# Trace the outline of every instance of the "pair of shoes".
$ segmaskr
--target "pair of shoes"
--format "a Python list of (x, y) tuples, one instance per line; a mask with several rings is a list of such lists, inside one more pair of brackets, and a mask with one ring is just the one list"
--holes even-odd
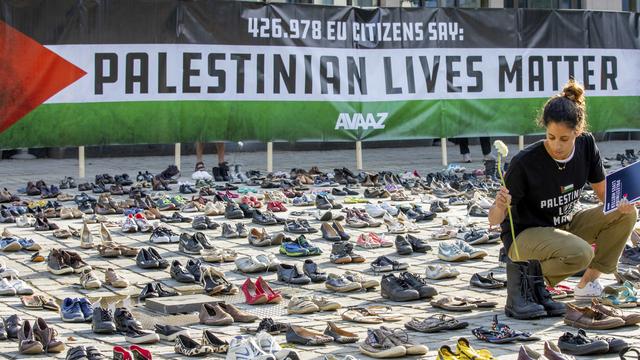
[(481, 259), (485, 257), (488, 253), (483, 250), (475, 248), (465, 242), (460, 240), (456, 240), (456, 241), (449, 243), (444, 242), (439, 244), (438, 249), (438, 257), (442, 260), (452, 262), (456, 262), (463, 261), (471, 259)]
[(291, 343), (305, 345), (321, 345), (326, 344), (333, 341), (333, 337), (329, 336), (317, 331), (305, 328), (301, 326), (294, 325), (290, 325), (286, 333), (286, 339), (288, 343)]
[(514, 262), (507, 258), (507, 298), (505, 308), (505, 315), (519, 319), (532, 319), (547, 316), (560, 316), (565, 314), (565, 304), (553, 301), (551, 294), (547, 291), (540, 263), (534, 260), (526, 262)]
[(425, 279), (421, 278), (419, 275), (407, 272), (403, 272), (397, 277), (392, 274), (384, 275), (380, 283), (381, 285), (381, 297), (395, 301), (409, 301), (430, 298), (438, 294), (437, 293), (436, 289), (432, 286), (426, 283)]
[(416, 331), (427, 333), (432, 333), (442, 331), (462, 329), (468, 327), (468, 322), (461, 322), (451, 316), (441, 313), (437, 313), (425, 319), (420, 319), (413, 317), (409, 322), (405, 323), (405, 328)]
[(41, 246), (31, 239), (24, 238), (20, 238), (13, 236), (15, 237), (4, 237), (0, 238), (0, 251), (9, 252), (13, 252), (23, 250), (37, 251), (41, 249)]
[(306, 256), (319, 255), (323, 252), (320, 248), (312, 244), (304, 235), (300, 235), (299, 237), (294, 240), (286, 237), (283, 240), (278, 251), (282, 254), (293, 257)]
[(407, 235), (397, 235), (395, 240), (395, 244), (396, 250), (399, 255), (409, 255), (414, 252), (425, 253), (433, 248), (424, 240), (418, 238), (413, 235), (409, 234)]
[(249, 244), (257, 247), (261, 247), (273, 245), (280, 245), (285, 236), (281, 232), (273, 236), (267, 233), (266, 229), (251, 228), (249, 232), (248, 237)]
[(401, 270), (406, 270), (409, 266), (409, 264), (392, 259), (386, 256), (380, 256), (371, 263), (371, 267), (373, 271), (377, 273), (381, 272), (385, 272)]
[(596, 336), (592, 338), (588, 337), (586, 333), (583, 329), (579, 329), (577, 334), (573, 334), (569, 332), (565, 332), (558, 340), (558, 348), (565, 353), (575, 355), (588, 355), (608, 353), (618, 353), (624, 349), (628, 348), (629, 344), (625, 340), (613, 337), (604, 337)]
[(282, 300), (282, 296), (278, 291), (274, 291), (264, 279), (260, 275), (255, 283), (249, 278), (246, 279), (242, 286), (242, 292), (244, 293), (247, 304), (254, 305), (270, 303), (278, 303)]
[(84, 269), (80, 275), (80, 283), (83, 288), (87, 290), (97, 289), (101, 287), (102, 283), (91, 269)]
[(91, 270), (91, 266), (86, 263), (80, 256), (78, 253), (60, 249), (53, 248), (49, 253), (47, 259), (47, 268), (52, 274), (59, 275), (74, 273), (80, 273), (86, 269)]
[(20, 354), (58, 353), (62, 352), (65, 348), (64, 343), (56, 338), (57, 334), (57, 331), (50, 327), (48, 325), (44, 319), (39, 317), (33, 322), (33, 326), (28, 320), (23, 321), (17, 335), (18, 343), (18, 350)]
[(152, 360), (152, 353), (148, 350), (140, 347), (136, 345), (132, 345), (128, 348), (120, 346), (115, 346), (113, 349), (113, 360)]
[(65, 298), (60, 309), (60, 313), (62, 321), (67, 322), (87, 322), (92, 320), (93, 314), (93, 310), (91, 302), (85, 298)]
[(255, 256), (250, 256), (238, 258), (235, 261), (236, 268), (241, 272), (246, 273), (255, 273), (267, 271), (276, 271), (281, 262), (272, 254), (262, 254)]
[(162, 226), (161, 226), (154, 229), (150, 237), (149, 241), (153, 243), (159, 244), (170, 243), (178, 243), (180, 240), (180, 235), (176, 234), (172, 230)]
[(224, 326), (232, 324), (235, 322), (249, 323), (255, 321), (260, 318), (250, 313), (245, 312), (230, 304), (226, 304), (221, 302), (222, 303), (202, 304), (200, 310), (199, 315), (200, 323), (205, 325)]
[(236, 223), (235, 226), (235, 230), (233, 229), (231, 225), (227, 223), (223, 223), (221, 228), (222, 232), (222, 237), (227, 238), (239, 238), (246, 237), (248, 236), (248, 232), (244, 223)]
[(340, 241), (332, 243), (332, 250), (330, 256), (330, 261), (336, 264), (357, 263), (361, 263), (366, 260), (363, 256), (358, 254), (353, 251), (353, 243), (346, 241)]
[(219, 339), (213, 332), (205, 329), (202, 335), (202, 341), (200, 342), (191, 338), (188, 334), (178, 334), (175, 338), (174, 350), (176, 354), (195, 357), (206, 356), (211, 353), (224, 353), (228, 348), (228, 343)]
[(293, 220), (286, 220), (284, 224), (284, 231), (296, 234), (304, 234), (315, 233), (319, 231), (314, 228), (309, 224), (307, 220), (299, 219)]
[(323, 222), (320, 229), (322, 234), (322, 238), (329, 241), (340, 241), (349, 240), (350, 236), (346, 232), (340, 223), (333, 221), (333, 223)]
[(125, 340), (130, 343), (135, 344), (151, 344), (159, 341), (159, 336), (154, 332), (143, 330), (140, 322), (136, 320), (131, 312), (126, 308), (120, 307), (115, 309), (114, 316), (114, 320), (116, 327), (116, 332), (125, 334)]
[(308, 314), (317, 312), (322, 311), (333, 311), (338, 309), (342, 306), (337, 302), (326, 299), (328, 298), (315, 296), (314, 297), (308, 296), (294, 296), (287, 305), (287, 314)]
[(179, 296), (180, 294), (179, 292), (171, 291), (165, 289), (161, 283), (157, 282), (152, 282), (145, 285), (137, 299), (141, 300), (145, 300), (149, 298), (168, 297), (175, 296)]
[(506, 280), (502, 280), (494, 278), (493, 272), (491, 272), (486, 276), (484, 276), (479, 273), (474, 273), (470, 279), (470, 285), (482, 288), (489, 289), (498, 289), (506, 287)]
[(364, 234), (364, 233), (359, 235), (356, 241), (356, 246), (365, 249), (371, 249), (383, 247), (392, 247), (394, 243), (384, 238), (384, 235), (380, 236), (372, 232)]
[(223, 273), (219, 271), (213, 267), (209, 266), (200, 266), (200, 284), (204, 289), (205, 294), (212, 296), (217, 294), (226, 295), (233, 295), (238, 293), (238, 288), (227, 280)]
[(93, 309), (92, 322), (91, 328), (94, 333), (105, 334), (112, 334), (117, 331), (115, 322), (114, 317), (112, 313), (109, 309), (98, 306)]
[(272, 336), (266, 332), (262, 331), (257, 333), (255, 337), (246, 335), (234, 337), (230, 342), (227, 354), (227, 359), (247, 359), (266, 360), (287, 359), (296, 360), (300, 358), (294, 350), (286, 349), (282, 349)]
[(301, 273), (295, 264), (292, 265), (284, 263), (280, 263), (277, 267), (277, 280), (290, 284), (297, 285), (305, 285), (310, 283), (311, 281), (310, 277), (303, 273)]
[(82, 346), (76, 346), (69, 349), (65, 358), (67, 360), (106, 360), (106, 357), (94, 346), (86, 346), (80, 345)]
[(348, 276), (329, 273), (326, 281), (325, 282), (325, 287), (330, 290), (337, 292), (346, 292), (359, 290), (363, 289), (362, 284), (354, 279), (349, 279)]
[(489, 350), (483, 349), (476, 350), (470, 345), (469, 341), (465, 338), (459, 338), (456, 344), (456, 349), (455, 353), (448, 345), (442, 345), (438, 351), (437, 358), (439, 360), (473, 359), (495, 359)]
[(20, 279), (10, 277), (8, 281), (7, 278), (0, 278), (0, 295), (33, 295), (34, 291), (27, 283)]
[(136, 257), (136, 263), (140, 268), (145, 269), (164, 269), (169, 267), (169, 262), (160, 255), (154, 247), (140, 249)]
[(472, 332), (478, 339), (492, 343), (499, 344), (508, 343), (518, 341), (537, 341), (541, 338), (530, 333), (517, 331), (504, 324), (498, 322), (497, 315), (494, 315), (491, 326), (490, 328), (481, 327), (473, 329)]
[(367, 337), (359, 347), (360, 352), (368, 356), (378, 358), (384, 358), (401, 357), (415, 355), (425, 355), (428, 351), (428, 346), (416, 344), (410, 341), (408, 334), (403, 329), (390, 329), (382, 325), (379, 329), (368, 329), (367, 333)]

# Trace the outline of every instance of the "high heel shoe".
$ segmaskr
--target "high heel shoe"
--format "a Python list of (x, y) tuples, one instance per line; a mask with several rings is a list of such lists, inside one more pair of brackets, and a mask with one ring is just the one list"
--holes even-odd
[(133, 355), (133, 360), (152, 360), (152, 353), (148, 350), (141, 347), (137, 345), (131, 345), (129, 348), (131, 352)]
[(264, 292), (259, 290), (249, 277), (245, 281), (242, 286), (242, 291), (245, 295), (246, 303), (252, 305), (264, 304), (268, 302), (269, 298)]
[(260, 275), (255, 284), (257, 289), (260, 293), (264, 293), (267, 297), (267, 303), (278, 303), (283, 299), (280, 293), (273, 290), (265, 280)]

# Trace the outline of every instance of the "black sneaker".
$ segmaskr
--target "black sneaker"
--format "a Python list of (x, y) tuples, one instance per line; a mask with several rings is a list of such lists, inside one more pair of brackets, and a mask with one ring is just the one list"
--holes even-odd
[(341, 190), (337, 188), (334, 187), (331, 192), (333, 196), (345, 196), (349, 195), (345, 190)]
[(140, 268), (145, 269), (149, 269), (158, 268), (159, 266), (159, 262), (156, 258), (151, 255), (147, 249), (142, 248), (138, 253), (136, 256), (136, 263)]
[(425, 279), (416, 274), (408, 272), (403, 272), (400, 274), (400, 278), (419, 293), (421, 299), (433, 297), (438, 294), (437, 290), (432, 286), (427, 283)]
[(575, 355), (585, 355), (607, 353), (609, 350), (609, 344), (604, 340), (589, 339), (583, 329), (579, 329), (577, 336), (569, 332), (564, 333), (558, 340), (558, 346), (563, 353)]
[(207, 220), (207, 216), (203, 215), (198, 215), (200, 216), (195, 216), (192, 222), (192, 228), (196, 230), (206, 230), (208, 227)]
[(410, 243), (414, 252), (426, 253), (428, 251), (432, 249), (432, 247), (428, 244), (426, 240), (421, 239), (411, 234), (407, 234), (406, 238)]
[(177, 326), (169, 325), (165, 325), (155, 324), (155, 332), (161, 340), (169, 341), (171, 342), (175, 340), (178, 335), (189, 335), (189, 330), (185, 328)]
[(155, 298), (159, 297), (159, 295), (156, 290), (152, 283), (149, 283), (145, 285), (145, 286), (142, 290), (138, 298), (138, 300), (144, 300), (148, 298)]
[(317, 264), (310, 259), (306, 259), (303, 265), (303, 273), (310, 278), (312, 282), (323, 282), (327, 280), (327, 273), (319, 271)]
[(166, 290), (161, 283), (156, 282), (154, 285), (156, 291), (159, 295), (159, 297), (169, 297), (182, 295), (179, 292)]
[(230, 219), (241, 219), (245, 217), (245, 216), (242, 210), (239, 206), (239, 205), (231, 201), (228, 201), (225, 210), (225, 218)]
[(92, 331), (95, 333), (101, 333), (112, 334), (116, 332), (116, 327), (113, 316), (110, 310), (98, 306), (94, 308), (93, 312), (92, 321)]
[(201, 268), (202, 264), (200, 260), (189, 259), (186, 265), (186, 269), (194, 278), (196, 282), (199, 282), (201, 277)]
[(151, 247), (150, 246), (147, 250), (150, 255), (156, 260), (158, 261), (158, 267), (161, 269), (168, 268), (169, 264), (168, 260), (162, 258), (155, 248)]
[(195, 279), (193, 275), (181, 264), (179, 260), (174, 260), (171, 265), (170, 272), (170, 276), (177, 281), (183, 283), (194, 283)]
[(223, 223), (222, 226), (222, 237), (227, 238), (238, 238), (239, 236), (237, 232), (227, 223)]
[(215, 248), (215, 246), (210, 242), (208, 237), (202, 232), (196, 232), (193, 236), (194, 240), (196, 240), (201, 246), (204, 249), (210, 250)]
[(256, 224), (263, 225), (263, 226), (276, 225), (277, 223), (276, 219), (269, 213), (265, 212), (262, 212), (258, 210), (254, 210), (253, 213), (252, 218), (252, 222)]
[(196, 240), (195, 240), (194, 236), (187, 233), (183, 233), (180, 237), (179, 247), (179, 251), (187, 254), (198, 255), (203, 249), (202, 245)]
[(123, 307), (118, 307), (120, 308), (116, 308), (114, 315), (114, 320), (116, 327), (117, 332), (126, 332), (128, 328), (133, 327), (142, 329), (141, 323), (135, 319), (131, 313), (128, 309)]
[(159, 335), (153, 332), (145, 331), (138, 327), (129, 326), (125, 331), (125, 340), (130, 343), (135, 344), (151, 344), (156, 343), (160, 340)]
[(389, 299), (393, 301), (409, 301), (416, 300), (420, 299), (420, 295), (418, 291), (414, 289), (407, 283), (401, 279), (397, 277), (392, 274), (388, 274), (383, 276), (381, 280), (381, 296), (384, 298)]
[(409, 255), (413, 253), (413, 248), (411, 244), (404, 235), (397, 235), (395, 241), (395, 246), (398, 254), (401, 255)]

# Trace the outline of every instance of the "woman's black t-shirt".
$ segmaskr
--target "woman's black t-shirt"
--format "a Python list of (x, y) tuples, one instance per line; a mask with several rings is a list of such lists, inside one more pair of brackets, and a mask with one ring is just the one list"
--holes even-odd
[[(604, 167), (595, 140), (591, 134), (586, 133), (576, 138), (573, 157), (567, 163), (558, 163), (546, 151), (543, 140), (532, 144), (514, 156), (505, 175), (505, 183), (512, 197), (512, 214), (516, 236), (525, 229), (532, 227), (558, 227), (570, 222), (574, 212), (575, 203), (579, 200), (583, 188), (587, 181), (591, 183), (597, 183), (603, 181), (605, 177)], [(502, 231), (502, 238), (507, 251), (512, 242), (508, 216), (501, 225)]]

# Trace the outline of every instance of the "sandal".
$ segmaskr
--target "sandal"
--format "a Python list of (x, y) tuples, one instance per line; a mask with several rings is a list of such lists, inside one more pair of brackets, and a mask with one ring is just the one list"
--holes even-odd
[(454, 297), (454, 299), (476, 305), (479, 308), (492, 308), (498, 305), (497, 301), (492, 301), (480, 298), (472, 297)]
[(470, 311), (479, 307), (476, 304), (470, 303), (463, 299), (456, 298), (450, 297), (444, 297), (437, 300), (434, 300), (429, 303), (436, 308), (440, 308), (451, 311)]
[(636, 354), (636, 359), (640, 360), (640, 348), (633, 346), (631, 346), (620, 351), (619, 354), (620, 359), (625, 360), (626, 360), (628, 355), (626, 355), (627, 353), (632, 352)]
[(517, 341), (536, 341), (541, 339), (539, 337), (527, 332), (521, 332), (511, 329), (508, 325), (499, 323), (496, 315), (494, 314), (491, 329), (487, 329), (483, 327), (473, 329), (472, 332), (478, 339), (493, 343), (499, 344)]
[(401, 320), (402, 316), (396, 313), (393, 313), (392, 310), (393, 310), (391, 306), (381, 305), (372, 305), (365, 308), (371, 313), (377, 315), (383, 319), (383, 321), (392, 322)]
[(381, 317), (376, 314), (371, 312), (367, 309), (362, 307), (352, 307), (354, 308), (349, 308), (341, 314), (342, 319), (348, 321), (360, 323), (371, 324), (379, 324), (384, 321)]

